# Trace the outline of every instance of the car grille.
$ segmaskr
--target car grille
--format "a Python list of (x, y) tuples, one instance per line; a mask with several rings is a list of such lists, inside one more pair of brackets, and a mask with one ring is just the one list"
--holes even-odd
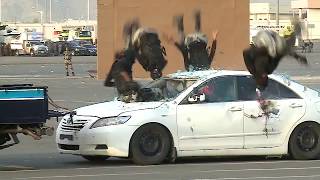
[(79, 145), (70, 145), (62, 144), (58, 144), (58, 146), (60, 149), (67, 150), (79, 150)]
[(77, 120), (74, 119), (72, 123), (66, 121), (68, 120), (64, 119), (63, 120), (61, 125), (61, 129), (65, 130), (66, 131), (80, 131), (85, 125), (88, 121), (89, 120), (81, 120), (77, 119)]
[(39, 46), (38, 51), (46, 51), (46, 48), (42, 47), (40, 47)]

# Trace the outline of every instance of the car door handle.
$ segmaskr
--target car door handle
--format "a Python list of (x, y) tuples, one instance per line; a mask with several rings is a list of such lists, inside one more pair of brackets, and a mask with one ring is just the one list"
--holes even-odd
[(289, 106), (292, 108), (296, 108), (301, 107), (303, 106), (301, 104), (293, 103)]
[(238, 111), (242, 111), (243, 109), (239, 107), (231, 107), (229, 110), (229, 111), (234, 112)]

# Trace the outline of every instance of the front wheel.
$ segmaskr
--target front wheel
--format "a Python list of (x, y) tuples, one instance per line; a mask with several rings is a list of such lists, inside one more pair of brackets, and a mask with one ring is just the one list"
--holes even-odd
[(110, 157), (108, 156), (98, 156), (90, 155), (92, 156), (88, 155), (82, 155), (83, 158), (89, 161), (94, 162), (102, 162), (108, 159)]
[(130, 145), (131, 155), (133, 162), (137, 164), (144, 165), (159, 164), (163, 162), (167, 156), (168, 156), (171, 145), (170, 138), (169, 134), (166, 129), (159, 125), (155, 124), (151, 124), (140, 127), (136, 132), (135, 132), (132, 138)]
[(30, 53), (31, 56), (35, 56), (34, 50), (31, 50)]
[(19, 56), (20, 55), (19, 50), (17, 50), (13, 53), (15, 53), (15, 56)]
[(297, 126), (291, 135), (289, 142), (289, 146), (290, 154), (294, 159), (300, 160), (304, 160), (315, 159), (319, 156), (320, 152), (320, 127), (318, 124), (310, 122), (306, 122)]

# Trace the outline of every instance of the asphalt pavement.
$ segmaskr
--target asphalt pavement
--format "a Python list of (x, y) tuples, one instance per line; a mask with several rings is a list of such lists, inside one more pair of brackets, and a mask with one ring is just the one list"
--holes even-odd
[[(250, 179), (294, 179), (292, 180), (312, 179), (316, 180), (320, 179), (320, 160), (308, 161), (296, 161), (284, 158), (274, 157), (260, 157), (196, 158), (180, 159), (174, 164), (167, 164), (152, 166), (137, 166), (127, 159), (112, 158), (102, 163), (91, 163), (78, 156), (59, 154), (56, 148), (54, 136), (49, 137), (45, 136), (39, 141), (32, 140), (31, 137), (19, 135), (21, 143), (9, 148), (0, 151), (0, 180), (19, 179), (50, 179), (55, 180), (74, 179), (78, 180), (95, 179), (153, 179), (157, 180), (178, 179), (184, 180), (199, 179), (231, 180)], [(65, 77), (64, 72), (63, 57), (0, 57), (0, 84), (25, 83), (48, 86), (49, 96), (58, 104), (64, 107), (71, 109), (113, 99), (117, 91), (113, 88), (107, 88), (102, 85), (103, 81), (90, 78), (87, 71), (96, 68), (96, 57), (92, 57), (86, 56), (73, 58), (74, 68), (76, 72), (76, 77)], [(305, 67), (301, 66), (293, 60), (288, 58), (282, 61), (276, 73), (285, 74), (302, 83), (308, 86), (316, 89), (320, 89), (320, 52), (317, 43), (315, 46), (315, 52), (306, 54), (309, 61), (309, 66)], [(53, 118), (47, 124), (56, 127), (58, 123)]]

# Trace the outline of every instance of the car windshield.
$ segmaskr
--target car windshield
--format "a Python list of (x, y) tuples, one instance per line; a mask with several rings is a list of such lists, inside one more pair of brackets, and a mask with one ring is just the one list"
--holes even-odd
[(154, 81), (142, 88), (143, 100), (144, 102), (157, 101), (169, 101), (173, 99), (197, 81), (197, 79), (181, 79), (165, 78), (161, 78), (159, 79)]
[(30, 42), (30, 44), (35, 45), (44, 45), (40, 42)]
[(79, 33), (79, 37), (91, 37), (91, 32), (89, 31), (80, 31)]
[(70, 45), (72, 47), (78, 47), (76, 48), (80, 47), (77, 43), (71, 42)]

